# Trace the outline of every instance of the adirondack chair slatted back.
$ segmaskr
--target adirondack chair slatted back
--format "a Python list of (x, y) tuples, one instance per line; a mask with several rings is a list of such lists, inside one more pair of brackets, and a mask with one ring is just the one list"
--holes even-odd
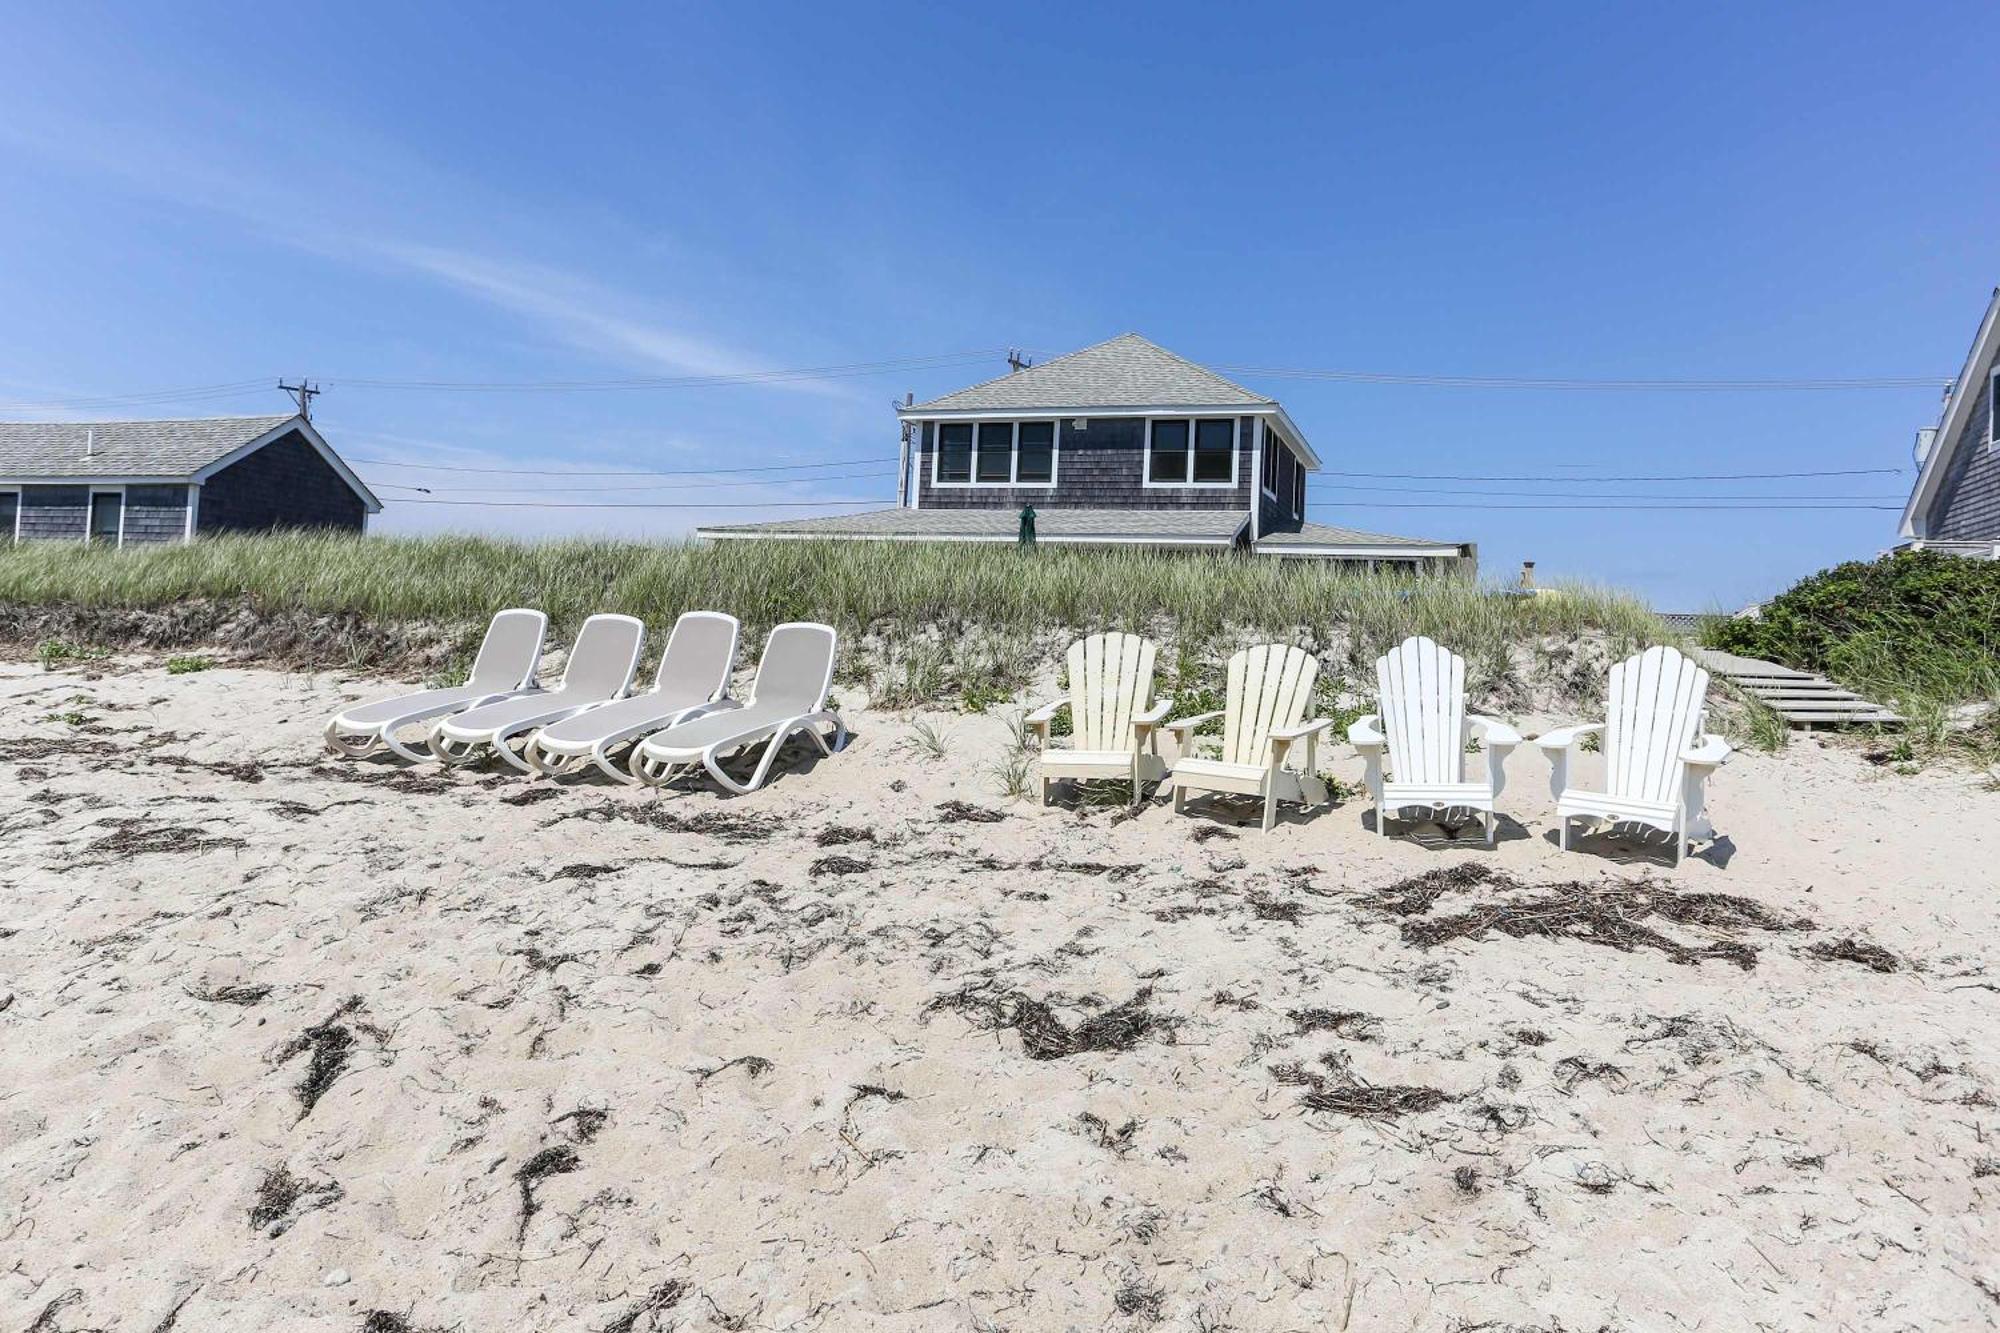
[(1388, 767), (1396, 782), (1406, 784), (1438, 784), (1462, 782), (1465, 733), (1464, 660), (1426, 637), (1409, 637), (1377, 662), (1381, 715), (1388, 752)]
[(1272, 732), (1299, 724), (1309, 706), (1319, 667), (1315, 656), (1295, 647), (1266, 643), (1238, 652), (1228, 662), (1225, 730), (1223, 742), (1223, 762), (1262, 766), (1270, 761), (1269, 739)]
[(634, 617), (612, 614), (597, 614), (585, 620), (571, 649), (560, 687), (564, 691), (574, 691), (598, 698), (610, 698), (619, 694), (629, 685), (643, 646), (644, 626)]
[(1141, 637), (1118, 632), (1091, 636), (1072, 645), (1067, 657), (1074, 748), (1087, 751), (1128, 751), (1134, 746), (1133, 718), (1152, 704), (1156, 645)]
[(1680, 755), (1692, 746), (1702, 720), (1710, 673), (1672, 647), (1654, 646), (1612, 667), (1604, 744), (1608, 795), (1658, 803), (1675, 801)]

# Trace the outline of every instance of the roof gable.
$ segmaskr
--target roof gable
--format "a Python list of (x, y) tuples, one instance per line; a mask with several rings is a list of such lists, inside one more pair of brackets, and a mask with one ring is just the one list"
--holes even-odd
[(907, 414), (966, 411), (1049, 412), (1150, 408), (1271, 408), (1274, 401), (1170, 352), (1139, 335), (1129, 333), (1043, 363), (904, 409)]
[(1922, 463), (1901, 520), (1900, 531), (1904, 538), (1920, 538), (1916, 525), (1925, 518), (1950, 467), (1952, 457), (1964, 442), (1973, 410), (2000, 355), (2000, 288), (1995, 289), (1964, 367), (1948, 394), (1932, 446)]

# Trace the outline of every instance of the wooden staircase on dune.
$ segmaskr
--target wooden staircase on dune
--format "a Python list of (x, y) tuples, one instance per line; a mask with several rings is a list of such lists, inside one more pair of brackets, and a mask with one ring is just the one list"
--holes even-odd
[(1856, 695), (1821, 676), (1765, 661), (1707, 649), (1696, 649), (1697, 659), (1713, 674), (1727, 680), (1768, 706), (1793, 726), (1900, 725), (1905, 719), (1884, 706)]

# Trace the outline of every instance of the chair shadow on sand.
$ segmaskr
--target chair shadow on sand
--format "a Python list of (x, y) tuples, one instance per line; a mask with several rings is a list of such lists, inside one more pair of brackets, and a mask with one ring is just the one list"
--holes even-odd
[[(1645, 826), (1633, 824), (1606, 824), (1585, 832), (1580, 823), (1571, 827), (1568, 854), (1589, 856), (1621, 865), (1643, 865), (1668, 870), (1675, 869), (1673, 835)], [(1690, 851), (1687, 859), (1704, 861), (1725, 870), (1736, 851), (1733, 841), (1725, 835), (1711, 840), (1698, 851)], [(1542, 840), (1553, 847), (1560, 847), (1560, 831), (1552, 828), (1542, 835)]]
[[(1388, 817), (1388, 839), (1435, 852), (1466, 850), (1484, 852), (1493, 850), (1487, 843), (1481, 812), (1467, 808), (1430, 813), (1408, 820), (1394, 816)], [(1508, 816), (1496, 812), (1495, 844), (1528, 840), (1532, 835), (1522, 824)], [(1372, 835), (1380, 831), (1382, 816), (1380, 810), (1369, 810), (1362, 815), (1362, 824)]]

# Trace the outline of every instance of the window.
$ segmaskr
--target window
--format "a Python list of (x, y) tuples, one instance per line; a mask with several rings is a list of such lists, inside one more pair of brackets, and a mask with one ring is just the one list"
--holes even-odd
[(2000, 366), (1996, 366), (1990, 380), (1987, 406), (1989, 422), (1989, 447), (2000, 450)]
[(1293, 473), (1293, 493), (1292, 508), (1294, 516), (1303, 519), (1305, 511), (1306, 472), (1304, 466), (1295, 466)]
[(105, 543), (116, 547), (121, 542), (124, 497), (121, 491), (93, 491), (90, 497), (88, 539), (92, 543)]
[(939, 485), (966, 486), (1054, 485), (1056, 461), (1056, 423), (1052, 421), (948, 422), (938, 424), (938, 448), (932, 483)]
[(935, 480), (940, 483), (955, 484), (970, 483), (972, 475), (973, 427), (968, 423), (939, 423), (938, 428), (938, 444)]
[(1262, 471), (1262, 486), (1265, 493), (1274, 499), (1278, 497), (1280, 481), (1280, 453), (1286, 447), (1281, 436), (1267, 428), (1263, 448)]
[(0, 492), (0, 542), (12, 542), (17, 536), (20, 493), (12, 491)]
[(1235, 418), (1195, 419), (1166, 418), (1149, 421), (1146, 484), (1154, 486), (1231, 486), (1235, 481), (1237, 424)]

